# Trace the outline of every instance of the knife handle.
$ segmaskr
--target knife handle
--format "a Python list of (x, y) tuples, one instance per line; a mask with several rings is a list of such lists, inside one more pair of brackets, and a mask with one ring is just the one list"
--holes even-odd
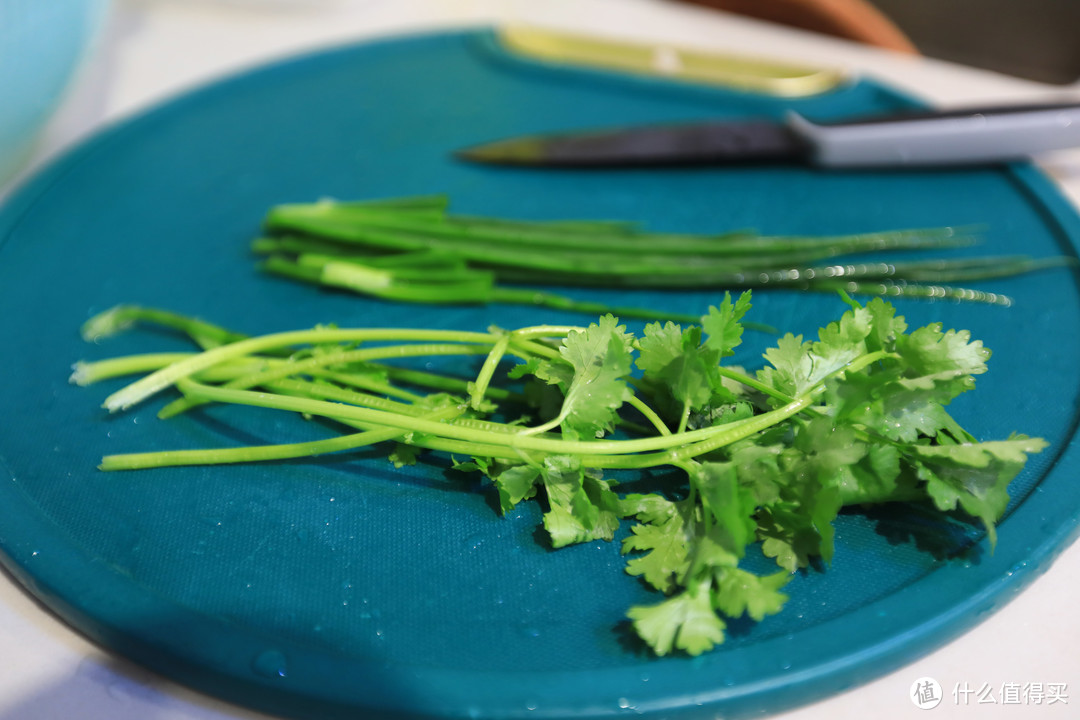
[(1027, 107), (993, 108), (906, 114), (832, 124), (814, 123), (795, 113), (788, 114), (787, 125), (808, 147), (812, 161), (821, 166), (834, 168), (855, 167), (936, 166), (991, 163), (1024, 159), (1033, 154), (1080, 146), (1080, 104), (1059, 104)]

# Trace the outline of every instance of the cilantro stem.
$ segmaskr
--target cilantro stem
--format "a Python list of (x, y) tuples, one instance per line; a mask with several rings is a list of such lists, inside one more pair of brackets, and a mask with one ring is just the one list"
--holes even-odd
[(133, 374), (154, 371), (183, 359), (191, 357), (193, 353), (149, 353), (113, 358), (92, 362), (79, 361), (72, 366), (73, 371), (70, 380), (74, 385), (86, 386), (107, 379)]
[[(398, 428), (383, 427), (379, 429), (344, 435), (326, 439), (306, 442), (209, 449), (162, 451), (104, 456), (98, 468), (105, 471), (132, 470), (176, 466), (226, 464), (300, 458), (355, 449), (403, 436), (408, 431)], [(453, 417), (461, 411), (455, 408), (446, 408), (424, 416), (426, 420), (436, 421)]]
[(266, 388), (274, 392), (299, 397), (309, 397), (314, 398), (412, 416), (419, 416), (425, 411), (422, 406), (405, 403), (365, 393), (361, 393), (327, 384), (301, 380), (281, 379), (266, 384)]
[[(626, 440), (604, 440), (586, 441), (536, 437), (521, 431), (509, 435), (460, 427), (451, 424), (426, 421), (412, 416), (305, 398), (284, 397), (271, 394), (209, 386), (182, 377), (177, 384), (186, 395), (225, 402), (291, 411), (329, 418), (378, 423), (394, 427), (411, 428), (417, 432), (437, 434), (448, 438), (486, 443), (542, 453), (599, 456), (637, 453), (689, 445), (720, 437), (733, 439), (717, 443), (713, 449), (756, 432), (752, 430), (742, 435), (736, 434), (732, 429), (753, 422), (762, 429), (772, 424), (768, 418), (782, 419), (810, 404), (811, 399), (807, 396), (785, 407), (755, 417), (721, 426), (693, 430), (678, 434)], [(694, 455), (683, 453), (672, 457), (677, 460)], [(785, 416), (785, 408), (795, 407)]]
[(669, 453), (672, 462), (681, 461), (700, 456), (753, 435), (771, 427), (811, 406), (814, 402), (822, 386), (818, 385), (810, 391), (779, 408), (742, 420), (719, 426), (717, 431), (707, 438), (674, 450)]
[(508, 348), (511, 336), (505, 332), (494, 344), (481, 368), (470, 393), (470, 404), (473, 409), (479, 409), (498, 365)]
[(746, 374), (720, 364), (717, 369), (718, 374), (722, 376), (735, 381), (773, 398), (786, 402), (790, 402), (792, 398), (769, 385), (765, 384)]
[[(388, 377), (415, 386), (450, 392), (468, 392), (468, 382), (462, 379), (425, 371), (406, 368), (382, 365), (372, 365), (386, 373)], [(485, 392), (488, 397), (498, 400), (505, 400), (520, 399), (520, 395), (507, 389), (489, 386)]]
[(204, 349), (234, 342), (246, 336), (200, 320), (168, 311), (133, 305), (119, 305), (94, 316), (85, 322), (80, 330), (84, 340), (95, 342), (124, 330), (139, 322), (150, 322), (185, 333)]
[[(74, 364), (70, 382), (83, 386), (114, 378), (157, 370), (197, 354), (190, 352), (179, 352), (175, 353), (159, 353), (131, 355), (90, 362), (80, 361)], [(269, 364), (282, 361), (278, 358), (261, 357), (257, 358), (239, 358), (224, 362), (196, 373), (200, 379), (212, 382), (224, 382), (246, 374), (257, 372)]]
[(397, 340), (446, 342), (493, 343), (498, 338), (490, 333), (435, 330), (387, 329), (327, 329), (291, 331), (250, 338), (213, 348), (160, 369), (123, 388), (106, 398), (103, 406), (110, 411), (123, 410), (174, 384), (179, 380), (226, 360), (264, 351), (306, 344)]
[(691, 404), (689, 399), (684, 401), (676, 433), (680, 434), (685, 432), (689, 419), (691, 411)]
[[(398, 345), (352, 350), (340, 350), (316, 355), (300, 360), (279, 362), (259, 372), (239, 377), (226, 383), (225, 387), (240, 389), (256, 387), (282, 378), (307, 373), (329, 365), (340, 365), (392, 358), (398, 358), (449, 355), (478, 355), (489, 351), (485, 345), (445, 344), (422, 344)], [(181, 398), (162, 408), (157, 417), (164, 419), (176, 415), (200, 404), (193, 399)]]
[(653, 426), (661, 435), (670, 435), (671, 431), (655, 411), (636, 395), (631, 395), (628, 401), (629, 405), (639, 411)]
[(354, 372), (336, 372), (321, 370), (312, 372), (315, 376), (336, 382), (343, 385), (381, 394), (410, 402), (417, 402), (423, 399), (421, 395), (396, 387), (390, 383), (374, 380), (368, 376)]
[(557, 338), (561, 338), (567, 336), (572, 332), (581, 331), (581, 326), (561, 325), (537, 325), (518, 329), (513, 332), (514, 337), (526, 340), (533, 340)]
[(701, 316), (639, 307), (613, 306), (603, 303), (578, 300), (565, 296), (534, 289), (494, 286), (489, 296), (489, 301), (510, 304), (530, 305), (594, 315), (610, 313), (625, 319), (669, 321), (681, 323), (697, 323)]

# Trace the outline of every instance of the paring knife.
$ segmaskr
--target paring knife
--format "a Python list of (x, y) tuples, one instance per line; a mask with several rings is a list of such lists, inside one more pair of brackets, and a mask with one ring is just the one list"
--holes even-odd
[(544, 167), (621, 167), (776, 162), (799, 162), (829, 168), (982, 165), (1019, 160), (1044, 152), (1080, 146), (1080, 104), (1056, 104), (894, 114), (832, 123), (817, 123), (791, 111), (783, 121), (767, 120), (712, 121), (518, 137), (467, 148), (455, 153), (460, 159), (475, 162)]

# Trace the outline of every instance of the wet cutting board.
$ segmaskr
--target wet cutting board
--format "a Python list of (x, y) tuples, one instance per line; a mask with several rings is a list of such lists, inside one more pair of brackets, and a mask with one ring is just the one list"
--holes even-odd
[[(108, 474), (94, 468), (104, 453), (295, 440), (319, 436), (320, 428), (293, 418), (218, 407), (165, 422), (153, 416), (167, 397), (109, 417), (99, 403), (120, 381), (80, 389), (66, 382), (73, 361), (187, 346), (158, 333), (137, 330), (92, 346), (80, 341), (77, 328), (89, 315), (121, 302), (165, 307), (253, 334), (322, 324), (435, 326), (466, 329), (586, 320), (576, 315), (510, 307), (470, 308), (391, 305), (318, 290), (259, 274), (246, 248), (268, 206), (283, 202), (448, 193), (457, 212), (531, 218), (612, 218), (642, 221), (657, 230), (708, 232), (753, 227), (767, 233), (830, 234), (925, 226), (983, 226), (981, 253), (1074, 254), (1080, 227), (1075, 213), (1038, 171), (1026, 165), (977, 170), (829, 173), (789, 166), (578, 173), (467, 166), (449, 158), (453, 149), (518, 133), (705, 117), (778, 116), (790, 108), (820, 119), (909, 107), (909, 99), (865, 80), (814, 98), (788, 100), (535, 63), (505, 54), (485, 30), (391, 39), (275, 64), (197, 91), (94, 137), (31, 180), (0, 209), (1, 406), (9, 412), (0, 430), (0, 555), (6, 567), (61, 617), (110, 649), (198, 689), (256, 708), (295, 717), (472, 717), (736, 716), (774, 710), (839, 691), (907, 662), (972, 626), (1042, 570), (1075, 533), (1080, 499), (1075, 435), (1080, 384), (1080, 295), (1075, 274), (1063, 269), (987, 285), (1016, 299), (1010, 308), (898, 299), (907, 322), (969, 329), (995, 353), (977, 391), (956, 401), (952, 414), (979, 438), (1001, 438), (1016, 430), (1051, 441), (1018, 479), (992, 555), (978, 526), (908, 508), (841, 516), (834, 562), (792, 578), (786, 610), (760, 623), (734, 621), (726, 644), (704, 656), (654, 658), (627, 632), (625, 608), (657, 597), (624, 572), (618, 543), (594, 543), (553, 551), (543, 542), (535, 503), (500, 518), (490, 491), (437, 460), (398, 470), (376, 450), (308, 461)], [(757, 292), (752, 320), (811, 334), (846, 308), (835, 296)], [(576, 291), (580, 297), (696, 313), (717, 299), (714, 293)], [(755, 368), (772, 338), (747, 337), (735, 361)]]

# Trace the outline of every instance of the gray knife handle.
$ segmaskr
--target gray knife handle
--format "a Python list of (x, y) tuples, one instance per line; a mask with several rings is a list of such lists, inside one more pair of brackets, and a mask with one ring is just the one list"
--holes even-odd
[(807, 144), (813, 163), (827, 167), (941, 166), (1019, 160), (1036, 153), (1080, 146), (1080, 105), (1058, 105), (1024, 108), (1006, 108), (897, 115), (879, 119), (833, 124), (816, 124), (792, 112), (787, 117), (787, 126)]

